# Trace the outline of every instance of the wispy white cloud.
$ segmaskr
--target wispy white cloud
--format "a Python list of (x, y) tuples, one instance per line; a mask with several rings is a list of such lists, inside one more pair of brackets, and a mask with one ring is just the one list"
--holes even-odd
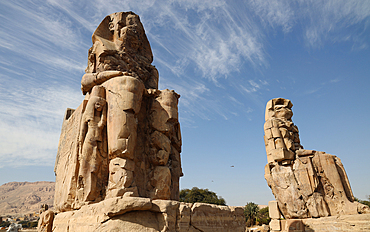
[[(47, 0), (47, 2), (54, 6), (59, 8), (65, 12), (72, 18), (82, 26), (92, 33), (96, 28), (96, 23), (99, 23), (95, 20), (94, 22), (88, 19), (95, 16), (96, 12), (95, 13), (92, 9), (90, 12), (88, 8), (89, 2), (81, 1), (76, 2), (76, 1), (71, 2), (68, 0), (63, 1), (51, 0)], [(88, 12), (86, 12), (87, 16), (90, 13), (89, 17), (87, 18), (84, 17), (80, 14), (75, 11), (75, 9), (84, 9)], [(75, 6), (78, 5), (80, 6)]]
[(340, 79), (338, 78), (334, 79), (332, 79), (331, 78), (330, 83), (335, 83), (340, 82)]
[(161, 85), (161, 88), (166, 89), (164, 88), (173, 89), (180, 94), (179, 108), (183, 113), (182, 117), (188, 118), (188, 121), (191, 121), (191, 117), (195, 116), (204, 119), (209, 120), (210, 118), (209, 110), (209, 105), (214, 105), (211, 100), (206, 97), (210, 94), (210, 89), (207, 88), (205, 84), (200, 81), (192, 80), (188, 79), (184, 81), (179, 81), (175, 83), (169, 80), (162, 76), (162, 81), (165, 83)]
[(202, 12), (205, 10), (212, 9), (212, 10), (226, 5), (226, 2), (223, 0), (206, 0), (202, 1), (194, 0), (172, 0), (172, 3), (176, 3), (182, 7), (186, 10), (192, 9), (198, 12)]
[(225, 78), (231, 73), (238, 72), (239, 68), (245, 60), (252, 65), (260, 65), (265, 62), (263, 47), (258, 38), (259, 34), (250, 27), (248, 17), (244, 17), (242, 22), (232, 17), (232, 10), (227, 4), (219, 5), (211, 5), (206, 11), (203, 4), (200, 8), (204, 10), (204, 12), (197, 9), (197, 16), (199, 21), (193, 22), (182, 20), (185, 18), (180, 16), (173, 16), (179, 29), (183, 32), (187, 39), (185, 44), (186, 50), (184, 55), (196, 65), (201, 72), (203, 76), (215, 82), (220, 78)]
[[(366, 0), (330, 0), (326, 1), (301, 1), (299, 5), (301, 7), (302, 17), (309, 21), (305, 29), (305, 37), (307, 45), (311, 47), (321, 47), (326, 41), (333, 42), (339, 42), (350, 41), (357, 45), (355, 47), (364, 49), (368, 47), (367, 43), (364, 39), (364, 36), (362, 32), (366, 27), (369, 21), (370, 11), (370, 2)], [(358, 29), (348, 30), (347, 29), (353, 26), (359, 27)], [(358, 33), (353, 33), (353, 30), (359, 30)]]
[[(234, 83), (233, 86), (236, 90), (243, 95), (252, 102), (260, 109), (258, 110), (263, 110), (265, 103), (265, 99), (261, 99), (261, 92), (265, 89), (266, 89), (269, 84), (267, 81), (263, 80), (254, 80), (250, 79), (248, 80), (247, 80), (242, 83)], [(250, 106), (249, 106), (244, 109), (247, 115), (255, 110)]]
[[(153, 47), (159, 46), (166, 54), (155, 54), (155, 57), (166, 63), (171, 70), (182, 70), (184, 62), (194, 64), (198, 69), (203, 77), (216, 82), (219, 78), (224, 78), (231, 73), (237, 71), (243, 62), (247, 62), (254, 66), (258, 66), (265, 63), (263, 45), (259, 39), (258, 29), (252, 25), (248, 15), (242, 14), (242, 18), (237, 18), (233, 17), (235, 9), (229, 6), (226, 1), (173, 1), (169, 3), (168, 1), (151, 1), (133, 2), (133, 1), (121, 3), (126, 9), (128, 8), (139, 14), (147, 31)], [(102, 12), (112, 12), (117, 6), (117, 1), (104, 1), (96, 0), (93, 4)], [(166, 31), (167, 36), (152, 36), (154, 32), (158, 32), (159, 28)]]
[(43, 165), (52, 166), (54, 162), (62, 122), (64, 113), (67, 107), (77, 107), (83, 98), (80, 91), (72, 89), (66, 86), (52, 87), (41, 86), (37, 87), (29, 85), (21, 85), (17, 81), (13, 85), (7, 84), (6, 86), (0, 85), (0, 103), (2, 107), (0, 126), (0, 168), (4, 166)]
[[(85, 68), (84, 58), (71, 56), (73, 48), (81, 55), (81, 49), (79, 44), (83, 44), (84, 50), (82, 54), (86, 55), (87, 45), (78, 38), (80, 32), (75, 28), (80, 26), (92, 31), (106, 15), (118, 11), (127, 11), (131, 10), (140, 15), (146, 31), (153, 48), (155, 63), (168, 69), (176, 76), (189, 81), (192, 77), (184, 78), (185, 72), (189, 67), (195, 67), (195, 74), (203, 77), (213, 83), (203, 82), (203, 87), (194, 88), (194, 93), (186, 93), (190, 96), (182, 99), (184, 109), (202, 118), (208, 118), (214, 113), (228, 119), (228, 112), (216, 101), (205, 104), (195, 110), (191, 109), (194, 102), (199, 100), (198, 96), (203, 96), (202, 100), (206, 101), (203, 90), (212, 98), (212, 93), (206, 91), (211, 83), (218, 85), (217, 80), (226, 78), (232, 73), (238, 72), (241, 65), (247, 63), (254, 67), (259, 67), (266, 64), (264, 46), (260, 39), (262, 35), (249, 16), (245, 14), (239, 14), (247, 6), (242, 4), (241, 8), (228, 5), (226, 1), (174, 1), (170, 2), (150, 0), (137, 2), (133, 1), (117, 1), (113, 0), (105, 1), (97, 0), (87, 3), (83, 1), (76, 6), (68, 1), (61, 1), (48, 0), (40, 11), (36, 11), (31, 7), (28, 18), (36, 22), (33, 27), (29, 27), (27, 34), (32, 30), (39, 31), (49, 39), (41, 40), (37, 37), (27, 40), (19, 39), (13, 34), (8, 35), (9, 41), (12, 35), (15, 46), (6, 48), (20, 54), (23, 50), (29, 50), (29, 58), (38, 63), (61, 69), (81, 71)], [(44, 15), (51, 15), (45, 12), (48, 8), (52, 12), (63, 12), (60, 17), (54, 17), (49, 21), (45, 21)], [(51, 48), (49, 53), (46, 49), (40, 50), (31, 46), (30, 40), (38, 40), (38, 46)], [(52, 46), (59, 47), (65, 51), (59, 56), (54, 56)], [(23, 12), (28, 7), (15, 3), (14, 9)], [(24, 25), (18, 25), (19, 30), (24, 30)], [(75, 11), (82, 8), (86, 13)], [(166, 81), (161, 79), (161, 84)], [(66, 34), (65, 38), (60, 34)], [(63, 43), (58, 42), (65, 39)]]
[[(37, 41), (37, 45), (47, 42), (56, 46), (71, 49), (76, 49), (81, 43), (81, 37), (77, 30), (73, 29), (73, 22), (56, 14), (51, 13), (50, 11), (55, 12), (46, 4), (39, 5), (28, 4), (23, 2), (11, 1), (6, 1), (1, 3), (5, 7), (8, 9), (9, 14), (17, 15), (18, 19), (14, 21), (14, 17), (8, 17), (11, 15), (1, 15), (4, 21), (2, 23), (2, 31), (6, 32), (13, 37), (12, 39), (17, 38), (33, 42)], [(4, 36), (4, 40), (8, 37)], [(13, 40), (9, 41), (13, 43)]]
[[(77, 29), (70, 20), (52, 13), (56, 11), (49, 5), (44, 3), (40, 5), (32, 4), (28, 2), (8, 1), (0, 2), (1, 7), (7, 8), (7, 12), (3, 11), (0, 14), (2, 21), (0, 28), (0, 46), (4, 52), (16, 54), (33, 62), (43, 65), (47, 68), (51, 66), (55, 69), (73, 70), (82, 71), (85, 65), (82, 59), (75, 59), (79, 57), (72, 53), (84, 47), (85, 49), (89, 46), (81, 40), (81, 35)], [(7, 59), (4, 55), (0, 59)]]
[[(302, 0), (298, 1), (278, 0), (265, 1), (261, 0), (246, 0), (251, 9), (258, 17), (269, 34), (269, 27), (273, 28), (276, 32), (277, 27), (281, 27), (283, 32), (288, 33), (294, 30), (300, 31), (303, 27), (303, 37), (307, 46), (314, 48), (322, 47), (327, 42), (331, 43), (336, 42), (344, 42), (349, 41), (354, 44), (353, 48), (358, 50), (368, 48), (368, 37), (365, 31), (369, 22), (370, 10), (370, 2), (366, 0)], [(357, 33), (353, 33), (353, 30), (357, 30)], [(357, 27), (349, 30), (350, 27)]]
[(293, 10), (290, 5), (291, 1), (287, 0), (272, 0), (268, 1), (260, 0), (248, 0), (247, 2), (256, 15), (258, 15), (260, 19), (265, 26), (270, 26), (274, 28), (277, 27), (282, 27), (282, 30), (286, 33), (291, 31), (293, 26), (295, 22), (294, 8)]
[[(0, 52), (7, 55), (0, 55), (1, 83), (0, 101), (4, 110), (0, 115), (0, 147), (4, 148), (0, 155), (0, 161), (14, 165), (19, 160), (25, 160), (31, 164), (41, 160), (50, 165), (53, 160), (55, 145), (59, 138), (61, 121), (65, 108), (78, 105), (82, 98), (78, 87), (67, 87), (68, 82), (78, 83), (86, 63), (87, 51), (90, 46), (91, 33), (106, 15), (119, 11), (133, 11), (140, 16), (154, 51), (154, 64), (160, 67), (160, 87), (174, 89), (182, 95), (180, 99), (180, 110), (185, 118), (180, 119), (189, 125), (193, 122), (192, 117), (209, 120), (217, 116), (227, 119), (241, 114), (241, 108), (246, 115), (254, 111), (253, 106), (246, 107), (243, 100), (247, 100), (263, 108), (265, 103), (259, 96), (269, 84), (266, 80), (245, 76), (239, 79), (231, 78), (242, 69), (260, 70), (268, 66), (268, 52), (267, 37), (280, 30), (287, 34), (304, 30), (302, 35), (308, 46), (314, 48), (322, 46), (327, 42), (352, 42), (355, 49), (368, 49), (368, 28), (370, 9), (370, 2), (359, 0), (296, 1), (278, 0), (267, 1), (257, 0), (247, 0), (238, 3), (222, 0), (181, 0), (177, 1), (151, 0), (136, 1), (126, 0), (58, 1), (54, 0), (14, 1), (0, 1)], [(14, 78), (14, 83), (8, 84), (3, 81)], [(246, 99), (239, 100), (236, 94), (240, 94)], [(235, 93), (225, 93), (232, 87)], [(48, 85), (43, 85), (45, 79), (49, 79)], [(4, 73), (14, 76), (8, 78)]]
[(257, 81), (251, 80), (247, 80), (248, 84), (244, 85), (240, 85), (240, 88), (245, 92), (249, 94), (259, 91), (260, 89), (266, 85), (268, 85), (268, 82), (259, 80), (260, 83), (255, 82)]
[(324, 86), (316, 86), (316, 87), (308, 89), (302, 92), (304, 95), (308, 95), (315, 94), (320, 91), (323, 87)]
[(311, 87), (308, 89), (302, 92), (303, 94), (307, 95), (320, 93), (321, 94), (325, 92), (326, 94), (328, 86), (328, 85), (332, 85), (337, 83), (341, 81), (340, 78), (334, 78), (336, 79), (331, 79), (327, 81), (321, 83)]

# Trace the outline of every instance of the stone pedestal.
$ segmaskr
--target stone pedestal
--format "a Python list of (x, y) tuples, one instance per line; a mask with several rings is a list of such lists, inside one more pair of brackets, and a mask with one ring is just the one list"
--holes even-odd
[(358, 214), (356, 215), (347, 215), (335, 216), (325, 217), (314, 219), (313, 218), (309, 219), (302, 219), (302, 221), (305, 226), (305, 232), (316, 232), (318, 231), (322, 232), (343, 231), (353, 232), (354, 231), (370, 231), (370, 214)]
[(84, 231), (105, 232), (112, 231), (133, 232), (146, 231), (155, 232), (160, 231), (183, 232), (195, 232), (199, 231), (220, 232), (245, 232), (245, 221), (243, 207), (239, 207), (219, 206), (210, 204), (198, 203), (194, 204), (168, 200), (150, 200), (149, 198), (133, 197), (118, 197), (108, 199), (95, 204), (87, 205), (83, 206), (78, 210), (60, 213), (55, 216), (53, 226), (53, 232), (77, 232)]

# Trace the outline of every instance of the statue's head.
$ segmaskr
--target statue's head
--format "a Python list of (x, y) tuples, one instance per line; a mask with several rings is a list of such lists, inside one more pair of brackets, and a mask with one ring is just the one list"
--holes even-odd
[[(91, 114), (94, 110), (101, 111), (102, 111), (106, 103), (105, 96), (105, 88), (101, 86), (94, 86), (92, 89), (91, 94), (88, 101), (86, 108), (87, 110), (85, 110)], [(90, 115), (91, 117), (93, 116), (91, 115)]]
[(88, 60), (88, 65), (85, 71), (87, 73), (97, 73), (110, 70), (121, 71), (129, 75), (142, 80), (147, 88), (158, 88), (158, 73), (155, 67), (151, 65), (153, 60), (153, 56), (150, 45), (141, 22), (139, 16), (132, 12), (119, 12), (108, 15), (103, 20), (93, 34), (92, 37), (93, 46), (89, 49)]
[(272, 118), (277, 118), (284, 119), (290, 121), (293, 115), (293, 113), (291, 109), (293, 105), (290, 100), (282, 98), (276, 98), (269, 101), (266, 106), (265, 117), (266, 121)]
[(124, 51), (127, 52), (133, 52), (140, 56), (145, 58), (147, 63), (151, 63), (153, 59), (151, 48), (139, 16), (132, 12), (119, 12), (108, 15), (103, 20), (95, 31), (92, 36), (92, 40), (93, 44), (98, 43), (100, 47), (96, 47), (94, 51), (98, 59), (101, 53), (107, 52), (111, 52), (115, 51), (120, 52)]
[(114, 38), (113, 39), (121, 39), (124, 37), (126, 30), (124, 30), (128, 27), (135, 28), (139, 28), (139, 30), (143, 30), (143, 27), (140, 21), (140, 17), (132, 12), (119, 12), (110, 15), (107, 17), (110, 17), (110, 21), (108, 25), (109, 27), (110, 32), (112, 33)]

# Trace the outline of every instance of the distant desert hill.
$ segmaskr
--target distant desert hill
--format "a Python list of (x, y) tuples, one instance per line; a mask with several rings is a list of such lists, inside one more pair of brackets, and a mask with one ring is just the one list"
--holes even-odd
[(269, 206), (267, 205), (258, 205), (259, 209), (263, 209), (264, 208)]
[(49, 208), (53, 207), (54, 194), (55, 190), (55, 182), (40, 181), (38, 182), (11, 182), (4, 184), (0, 186), (0, 216), (11, 215), (21, 215), (29, 213), (38, 212), (40, 208), (41, 204), (48, 204)]

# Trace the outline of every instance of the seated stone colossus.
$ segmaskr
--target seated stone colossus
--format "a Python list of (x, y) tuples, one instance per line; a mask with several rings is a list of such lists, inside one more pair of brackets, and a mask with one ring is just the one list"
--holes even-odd
[(180, 156), (182, 144), (178, 114), (178, 100), (180, 96), (172, 90), (158, 90), (158, 73), (156, 68), (151, 65), (153, 58), (150, 46), (139, 17), (132, 12), (119, 12), (107, 16), (98, 27), (92, 37), (93, 44), (89, 52), (87, 69), (81, 80), (81, 89), (85, 99), (77, 109), (67, 109), (64, 117), (55, 166), (56, 181), (54, 202), (55, 218), (45, 213), (41, 217), (39, 231), (68, 232), (90, 231), (99, 232), (116, 231), (129, 232), (150, 231), (155, 232), (178, 231), (245, 232), (245, 220), (242, 207), (220, 206), (201, 203), (189, 203), (179, 202), (179, 178), (183, 175)]
[(56, 187), (55, 206), (58, 211), (67, 211), (77, 209), (86, 204), (96, 203), (109, 198), (122, 196), (147, 197), (152, 199), (179, 200), (179, 178), (183, 175), (180, 162), (181, 142), (180, 126), (178, 119), (178, 103), (179, 95), (172, 90), (158, 90), (158, 70), (151, 64), (153, 57), (150, 46), (143, 27), (138, 16), (131, 12), (119, 12), (107, 16), (97, 28), (92, 37), (93, 45), (88, 52), (88, 65), (81, 81), (81, 89), (86, 98), (76, 110), (68, 109), (64, 119), (55, 168), (56, 178)]
[(324, 152), (304, 149), (300, 142), (298, 128), (292, 121), (293, 113), (291, 109), (293, 105), (290, 100), (280, 98), (276, 98), (269, 101), (266, 106), (264, 130), (265, 134), (264, 137), (268, 163), (265, 167), (265, 178), (275, 197), (280, 211), (286, 219), (299, 218), (299, 219), (363, 213), (370, 213), (370, 208), (355, 201), (346, 172), (343, 165), (338, 157)]

